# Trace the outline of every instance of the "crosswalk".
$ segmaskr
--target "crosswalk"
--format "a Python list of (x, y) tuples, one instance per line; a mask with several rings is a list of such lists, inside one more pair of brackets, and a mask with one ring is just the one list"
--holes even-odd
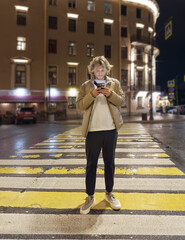
[(113, 211), (104, 199), (105, 191), (103, 159), (101, 153), (100, 155), (97, 173), (96, 191), (95, 195), (96, 203), (89, 215), (80, 215), (79, 209), (85, 198), (85, 167), (86, 163), (85, 152), (85, 141), (81, 134), (81, 128), (77, 127), (31, 146), (16, 153), (8, 159), (0, 159), (0, 239), (123, 239), (163, 239), (185, 239), (185, 173), (175, 163), (146, 130), (141, 124), (126, 123), (119, 131), (116, 153), (116, 160), (114, 194), (120, 201), (122, 206), (120, 211)]

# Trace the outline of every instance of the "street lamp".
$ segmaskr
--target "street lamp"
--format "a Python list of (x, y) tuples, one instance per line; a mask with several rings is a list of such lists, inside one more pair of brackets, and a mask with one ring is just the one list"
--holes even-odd
[(151, 92), (151, 98), (149, 103), (150, 107), (150, 120), (154, 120), (153, 115), (153, 65), (154, 61), (153, 63), (154, 49), (154, 32), (152, 32), (151, 45), (151, 53), (152, 61), (151, 70), (152, 76), (150, 81), (150, 85), (151, 89), (150, 88)]

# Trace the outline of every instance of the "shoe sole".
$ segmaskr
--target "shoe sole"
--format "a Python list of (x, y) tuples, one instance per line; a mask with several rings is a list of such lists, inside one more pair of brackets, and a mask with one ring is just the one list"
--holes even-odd
[(89, 213), (91, 209), (95, 204), (95, 198), (92, 204), (87, 210), (82, 210), (80, 207), (80, 214), (85, 215)]
[(105, 194), (105, 199), (110, 205), (110, 206), (113, 210), (117, 210), (117, 211), (121, 209), (121, 206), (117, 207), (114, 207), (109, 201), (106, 196)]

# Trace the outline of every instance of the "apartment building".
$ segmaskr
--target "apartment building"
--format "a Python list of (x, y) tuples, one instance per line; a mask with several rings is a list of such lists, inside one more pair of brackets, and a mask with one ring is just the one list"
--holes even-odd
[(120, 80), (121, 85), (126, 94), (127, 100), (121, 111), (130, 114), (137, 114), (148, 111), (148, 105), (152, 95), (155, 111), (155, 105), (156, 99), (159, 93), (156, 89), (156, 73), (155, 60), (160, 51), (152, 43), (156, 21), (159, 15), (159, 8), (155, 0), (0, 0), (0, 7), (1, 11), (0, 18), (1, 39), (0, 50), (0, 109), (2, 112), (9, 111), (13, 112), (19, 105), (28, 106), (34, 106), (38, 112), (45, 111), (59, 112), (66, 111), (68, 117), (73, 117), (82, 113), (76, 108), (76, 99), (80, 85), (89, 78), (87, 67), (92, 58), (100, 55), (104, 55), (112, 65), (111, 76)]

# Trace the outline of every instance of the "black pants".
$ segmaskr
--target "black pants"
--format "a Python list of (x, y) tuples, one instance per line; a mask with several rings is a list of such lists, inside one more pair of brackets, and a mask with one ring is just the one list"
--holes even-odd
[(107, 192), (111, 192), (113, 188), (114, 182), (115, 158), (115, 151), (117, 140), (117, 130), (115, 129), (113, 130), (100, 131), (92, 132), (88, 132), (88, 134), (86, 138), (86, 154), (87, 158), (86, 175), (86, 193), (89, 195), (93, 195), (95, 191), (96, 177), (96, 173), (98, 160), (101, 149), (102, 149), (103, 158), (104, 162), (104, 173), (106, 190)]

